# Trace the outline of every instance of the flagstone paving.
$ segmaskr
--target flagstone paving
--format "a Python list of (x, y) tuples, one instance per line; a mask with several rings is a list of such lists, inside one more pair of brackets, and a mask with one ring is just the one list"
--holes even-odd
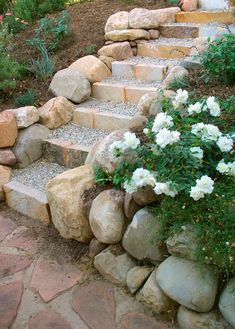
[(136, 300), (127, 290), (113, 285), (102, 278), (93, 267), (91, 259), (88, 255), (88, 247), (75, 241), (67, 241), (61, 238), (52, 226), (48, 226), (19, 214), (0, 203), (0, 329), (176, 329), (177, 327), (171, 324), (169, 320), (152, 313)]

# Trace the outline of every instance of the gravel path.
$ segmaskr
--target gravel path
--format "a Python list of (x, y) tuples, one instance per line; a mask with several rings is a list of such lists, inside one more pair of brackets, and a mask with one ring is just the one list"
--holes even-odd
[(111, 77), (101, 81), (103, 82), (101, 83), (110, 84), (116, 84), (125, 85), (126, 87), (130, 86), (141, 87), (155, 87), (156, 89), (160, 87), (161, 86), (161, 82), (157, 81), (149, 81), (133, 79), (126, 79), (122, 77)]
[(77, 124), (70, 123), (68, 124), (60, 127), (52, 131), (48, 138), (51, 139), (61, 139), (66, 141), (70, 141), (79, 144), (87, 145), (91, 145), (93, 144), (98, 140), (108, 135), (110, 133), (108, 132), (103, 130), (86, 128), (78, 126)]
[(178, 66), (183, 61), (178, 59), (173, 59), (157, 58), (149, 57), (135, 56), (137, 57), (132, 57), (124, 61), (125, 62), (136, 64), (150, 64), (155, 65), (172, 66)]
[(48, 161), (44, 159), (40, 159), (27, 167), (23, 169), (17, 169), (12, 171), (12, 179), (14, 179), (28, 186), (32, 187), (37, 190), (44, 191), (45, 191), (45, 187), (47, 183), (48, 182), (53, 178), (63, 172), (69, 169), (67, 168), (59, 165), (55, 163), (49, 162)]
[(154, 44), (165, 45), (179, 46), (192, 47), (193, 45), (193, 39), (186, 39), (168, 38), (162, 38), (160, 37), (159, 39), (153, 40), (148, 41), (148, 43)]
[(77, 109), (82, 108), (90, 108), (95, 109), (99, 112), (107, 112), (117, 114), (130, 116), (134, 116), (137, 112), (137, 108), (136, 104), (127, 103), (121, 102), (122, 103), (117, 103), (110, 101), (99, 101), (95, 99), (91, 99), (82, 103), (77, 106)]

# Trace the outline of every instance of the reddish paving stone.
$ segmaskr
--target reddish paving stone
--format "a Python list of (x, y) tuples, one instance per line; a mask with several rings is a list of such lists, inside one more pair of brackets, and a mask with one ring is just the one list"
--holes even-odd
[(22, 287), (22, 282), (18, 281), (12, 283), (0, 286), (0, 328), (5, 329), (9, 328), (10, 326), (13, 322), (17, 314), (18, 307), (20, 303), (22, 295), (23, 290)]
[(13, 232), (11, 237), (8, 241), (3, 244), (8, 247), (12, 247), (24, 250), (26, 251), (31, 250), (34, 246), (36, 242), (34, 237), (32, 236), (31, 232), (27, 229), (22, 227), (22, 230), (14, 232)]
[(157, 322), (153, 319), (149, 317), (142, 313), (132, 312), (134, 313), (129, 313), (124, 316), (122, 320), (122, 323), (123, 329), (169, 329), (165, 324)]
[(15, 230), (17, 226), (16, 225), (13, 221), (8, 218), (7, 218), (0, 216), (0, 241), (1, 241), (8, 235)]
[(78, 271), (77, 267), (71, 264), (69, 264), (64, 260), (59, 263), (55, 260), (48, 258), (50, 257), (41, 256), (37, 262), (34, 269), (31, 281), (31, 288), (34, 288), (40, 295), (42, 299), (46, 302), (50, 301), (54, 298), (60, 293), (70, 288), (76, 284), (82, 277), (82, 273)]
[(71, 328), (69, 324), (57, 313), (50, 310), (46, 310), (40, 312), (30, 320), (28, 325), (30, 329), (69, 329)]
[(20, 271), (28, 267), (32, 262), (32, 260), (29, 260), (27, 257), (19, 255), (13, 255), (4, 253), (0, 253), (0, 278), (2, 278)]
[(106, 283), (102, 282), (93, 282), (86, 286), (79, 288), (74, 294), (72, 302), (72, 307), (81, 317), (91, 329), (115, 329), (115, 305), (114, 292), (111, 286)]

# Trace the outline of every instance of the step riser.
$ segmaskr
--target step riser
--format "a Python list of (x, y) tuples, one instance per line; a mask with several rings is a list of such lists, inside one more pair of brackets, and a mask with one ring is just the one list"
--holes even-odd
[(234, 24), (235, 22), (235, 17), (229, 12), (181, 12), (176, 14), (176, 21), (179, 23), (195, 23), (200, 24), (215, 23), (215, 22), (227, 24)]
[(7, 205), (22, 214), (41, 221), (49, 225), (50, 219), (50, 212), (49, 207), (45, 193), (36, 190), (16, 181), (12, 181), (4, 185), (5, 198)]
[(94, 83), (92, 87), (92, 97), (98, 100), (103, 101), (125, 102), (134, 103), (132, 104), (137, 104), (141, 97), (145, 94), (150, 92), (154, 92), (158, 89), (157, 88), (149, 87), (143, 88), (145, 87), (132, 86), (128, 87), (128, 86), (117, 85), (113, 84)]
[(198, 38), (199, 36), (199, 27), (183, 26), (176, 26), (172, 25), (174, 26), (161, 26), (159, 27), (160, 35), (161, 37), (168, 38), (187, 39), (194, 38)]
[(82, 145), (78, 145), (68, 141), (56, 140), (44, 140), (42, 146), (43, 150), (43, 154), (46, 159), (51, 162), (55, 162), (62, 166), (64, 166), (68, 168), (75, 168), (84, 164), (90, 148), (89, 146)]
[(86, 109), (80, 108), (75, 110), (73, 118), (73, 123), (78, 124), (83, 127), (90, 128), (103, 129), (101, 130), (114, 131), (120, 129), (124, 129), (128, 127), (131, 119), (132, 119), (132, 117), (114, 114), (106, 112), (99, 112), (94, 109)]
[(159, 81), (159, 82), (163, 81), (166, 75), (167, 70), (167, 66), (158, 65), (144, 64), (138, 64), (119, 62), (113, 62), (112, 65), (112, 75), (115, 77), (131, 79), (136, 79), (146, 81)]
[(137, 56), (151, 57), (156, 58), (166, 58), (177, 59), (184, 58), (190, 55), (191, 49), (191, 47), (184, 46), (166, 45), (159, 45), (152, 43), (145, 43), (141, 44), (137, 44)]

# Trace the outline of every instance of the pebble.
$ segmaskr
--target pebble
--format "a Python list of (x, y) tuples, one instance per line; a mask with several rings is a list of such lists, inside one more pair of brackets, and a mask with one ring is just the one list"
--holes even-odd
[(40, 159), (27, 167), (23, 169), (17, 169), (12, 171), (12, 176), (11, 178), (15, 180), (28, 186), (41, 191), (45, 191), (45, 187), (48, 181), (68, 169), (55, 163), (49, 162), (48, 161), (44, 159)]
[(79, 144), (87, 145), (91, 145), (93, 144), (98, 140), (108, 135), (109, 133), (110, 132), (98, 129), (93, 129), (82, 127), (76, 124), (70, 123), (69, 124), (62, 126), (57, 129), (53, 130), (49, 137), (47, 138), (52, 139), (61, 139), (66, 141), (70, 141)]

